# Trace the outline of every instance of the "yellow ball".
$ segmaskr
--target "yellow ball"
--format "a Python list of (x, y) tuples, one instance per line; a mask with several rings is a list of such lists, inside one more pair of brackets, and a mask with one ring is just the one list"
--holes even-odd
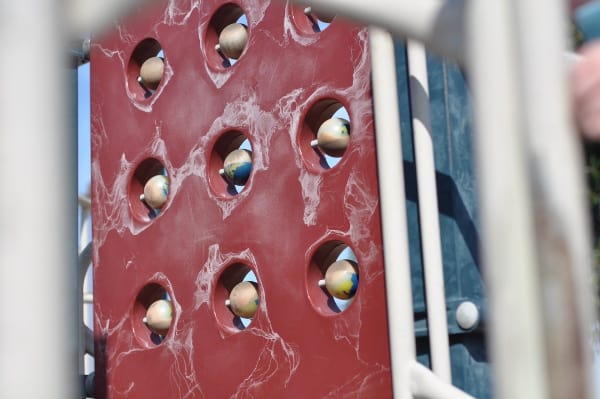
[(229, 298), (229, 305), (232, 312), (239, 317), (248, 318), (253, 318), (257, 310), (259, 302), (259, 297), (256, 282), (244, 281), (239, 283), (231, 290)]
[(247, 28), (244, 24), (234, 23), (225, 27), (221, 32), (219, 36), (219, 42), (220, 50), (227, 58), (238, 59), (241, 55), (248, 41), (248, 33)]
[(164, 72), (164, 62), (162, 58), (158, 57), (151, 57), (146, 60), (142, 65), (140, 71), (140, 75), (142, 82), (147, 88), (152, 90), (156, 90), (162, 79)]
[(350, 124), (346, 119), (334, 117), (323, 122), (319, 128), (317, 134), (317, 141), (320, 148), (327, 154), (331, 156), (338, 157), (342, 156), (348, 146), (350, 139)]
[(166, 203), (169, 191), (169, 180), (167, 176), (161, 175), (156, 175), (149, 179), (146, 183), (144, 187), (144, 201), (151, 207), (155, 209), (161, 209), (164, 205)]
[(169, 301), (162, 299), (152, 303), (147, 310), (144, 320), (149, 329), (158, 334), (163, 336), (166, 335), (170, 327), (172, 320), (172, 307)]
[(349, 299), (354, 296), (358, 287), (358, 275), (356, 263), (348, 260), (340, 260), (331, 264), (328, 268), (325, 275), (325, 285), (328, 292), (333, 296), (339, 299)]

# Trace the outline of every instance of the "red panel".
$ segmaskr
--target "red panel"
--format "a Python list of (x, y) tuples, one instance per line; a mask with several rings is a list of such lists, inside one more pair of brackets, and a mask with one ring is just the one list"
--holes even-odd
[[(378, 196), (366, 30), (336, 19), (324, 32), (313, 32), (307, 16), (280, 1), (242, 1), (223, 8), (219, 0), (170, 2), (147, 10), (96, 41), (92, 47), (92, 144), (95, 325), (98, 395), (102, 398), (380, 398), (391, 397), (391, 387)], [(360, 283), (354, 300), (343, 313), (328, 307), (329, 296), (316, 283), (323, 275), (323, 268), (335, 258), (336, 243), (351, 246), (359, 263)], [(336, 104), (347, 108), (351, 121), (351, 142), (339, 164), (331, 169), (321, 167), (318, 152), (309, 145), (318, 124), (333, 112)], [(240, 329), (224, 302), (229, 289), (248, 270), (253, 270), (258, 280), (260, 299), (258, 311), (248, 328)], [(239, 132), (250, 140), (253, 156), (252, 175), (238, 195), (228, 193), (227, 184), (217, 172), (228, 149), (239, 143)], [(217, 31), (235, 15), (241, 6), (249, 24), (249, 41), (238, 63), (226, 68), (214, 47)], [(174, 308), (173, 324), (163, 342), (155, 344), (142, 320), (147, 305), (160, 296), (161, 287), (170, 295)], [(151, 218), (139, 197), (145, 180), (159, 172), (163, 165), (171, 181), (168, 201), (158, 216)], [(147, 98), (136, 80), (142, 59), (157, 52), (158, 44), (165, 52), (165, 74), (156, 92)]]

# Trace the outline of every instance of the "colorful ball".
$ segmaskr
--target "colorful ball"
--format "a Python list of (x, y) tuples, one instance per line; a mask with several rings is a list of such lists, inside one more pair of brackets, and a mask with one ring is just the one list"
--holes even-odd
[(317, 134), (317, 141), (320, 148), (328, 155), (335, 157), (341, 157), (345, 151), (350, 141), (350, 124), (346, 119), (334, 117), (323, 122), (319, 128)]
[(170, 327), (172, 320), (172, 307), (170, 301), (163, 299), (161, 299), (154, 302), (148, 307), (144, 321), (150, 330), (162, 336), (166, 335)]
[(234, 23), (225, 27), (221, 32), (219, 36), (219, 41), (220, 51), (229, 58), (238, 59), (241, 55), (248, 41), (248, 33), (246, 25), (238, 23)]
[(151, 57), (146, 60), (142, 65), (140, 71), (140, 75), (142, 82), (147, 88), (152, 90), (156, 90), (162, 79), (164, 72), (164, 62), (162, 58), (158, 57)]
[(229, 300), (229, 305), (232, 312), (239, 317), (248, 318), (253, 318), (257, 310), (259, 302), (258, 285), (254, 282), (244, 281), (239, 283), (231, 290)]
[(243, 149), (239, 149), (231, 152), (224, 160), (224, 170), (226, 177), (232, 184), (239, 185), (244, 185), (248, 179), (250, 175), (252, 167), (252, 154), (250, 151)]
[(340, 260), (331, 264), (328, 268), (325, 275), (325, 286), (328, 292), (333, 296), (339, 299), (349, 299), (354, 296), (358, 287), (359, 278), (356, 263), (348, 260)]
[(156, 175), (149, 179), (146, 183), (144, 187), (144, 201), (151, 207), (155, 209), (161, 209), (164, 205), (166, 203), (169, 191), (169, 180), (167, 176), (161, 175)]

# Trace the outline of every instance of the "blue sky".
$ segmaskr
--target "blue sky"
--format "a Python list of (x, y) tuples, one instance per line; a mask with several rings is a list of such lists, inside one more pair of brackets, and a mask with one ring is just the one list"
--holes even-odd
[(91, 180), (90, 165), (91, 161), (90, 152), (90, 64), (86, 63), (78, 68), (78, 193), (83, 194), (87, 192)]

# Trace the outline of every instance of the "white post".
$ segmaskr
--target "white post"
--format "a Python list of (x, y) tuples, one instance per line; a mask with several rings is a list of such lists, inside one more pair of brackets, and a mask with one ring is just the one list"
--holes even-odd
[(432, 369), (444, 382), (451, 383), (451, 370), (444, 281), (439, 222), (434, 153), (431, 131), (428, 77), (425, 47), (420, 43), (408, 39), (407, 44), (407, 60), (410, 79), (410, 95), (418, 195), (419, 213), (427, 311), (427, 317)]
[[(592, 352), (591, 339), (593, 304), (591, 289), (593, 285), (589, 205), (586, 197), (580, 139), (574, 128), (570, 111), (570, 94), (567, 67), (563, 57), (568, 47), (566, 5), (562, 0), (511, 0), (513, 11), (512, 29), (519, 51), (519, 92), (515, 94), (523, 99), (524, 118), (522, 124), (527, 141), (534, 207), (535, 236), (539, 258), (537, 281), (541, 288), (543, 326), (550, 395), (553, 399), (592, 398), (591, 356)], [(535, 29), (531, 29), (531, 21), (535, 21)]]
[(539, 279), (536, 266), (538, 262), (535, 246), (531, 189), (532, 185), (526, 151), (526, 128), (523, 124), (526, 105), (520, 96), (517, 40), (519, 35), (514, 32), (515, 17), (510, 1), (471, 2), (467, 21), (470, 56), (469, 71), (475, 103), (476, 139), (476, 162), (480, 195), (481, 235), (490, 318), (488, 336), (494, 373), (496, 397), (500, 399), (548, 399), (547, 375), (545, 365)]
[(0, 301), (3, 305), (0, 321), (0, 397), (8, 399), (42, 397), (52, 399), (77, 398), (77, 332), (75, 312), (77, 308), (75, 300), (77, 252), (76, 155), (76, 136), (67, 117), (73, 106), (67, 77), (69, 73), (67, 42), (61, 33), (60, 8), (57, 2), (49, 0), (2, 1), (0, 32), (3, 39), (3, 60), (0, 64), (2, 87), (0, 94), (0, 165), (6, 179), (0, 198), (0, 208), (4, 210), (0, 227)]
[(394, 399), (411, 399), (409, 367), (415, 358), (414, 320), (413, 316), (410, 265), (405, 201), (403, 164), (395, 63), (393, 42), (391, 36), (386, 32), (376, 28), (369, 28), (373, 82), (373, 96), (379, 182), (381, 218), (383, 235), (384, 263), (393, 385)]

